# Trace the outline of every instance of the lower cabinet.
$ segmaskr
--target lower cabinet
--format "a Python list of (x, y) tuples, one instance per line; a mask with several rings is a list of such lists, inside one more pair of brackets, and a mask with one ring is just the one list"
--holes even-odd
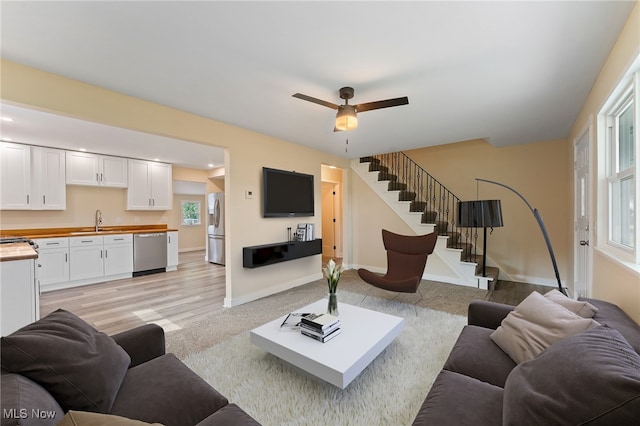
[(34, 259), (26, 259), (24, 260), (4, 261), (0, 270), (0, 282), (2, 282), (2, 297), (0, 300), (0, 315), (1, 335), (5, 336), (34, 321), (39, 320), (39, 292), (37, 282), (35, 278), (35, 268)]
[(39, 249), (39, 256), (37, 260), (37, 277), (41, 291), (48, 291), (122, 278), (131, 277), (133, 270), (133, 234), (116, 234), (115, 235), (36, 239)]
[(177, 270), (178, 262), (178, 231), (168, 231), (167, 234), (167, 266), (166, 271), (172, 271)]
[(36, 274), (40, 287), (41, 291), (45, 291), (50, 287), (59, 283), (65, 283), (69, 281), (69, 259), (68, 238), (48, 238), (44, 239), (36, 239), (35, 241), (38, 246), (39, 257), (36, 261)]
[(70, 251), (70, 281), (82, 280), (104, 276), (103, 243), (103, 237), (99, 236), (93, 237), (73, 237), (69, 238)]
[(132, 274), (133, 270), (133, 238), (132, 234), (121, 234), (123, 235), (104, 236), (104, 275), (106, 276), (126, 274)]

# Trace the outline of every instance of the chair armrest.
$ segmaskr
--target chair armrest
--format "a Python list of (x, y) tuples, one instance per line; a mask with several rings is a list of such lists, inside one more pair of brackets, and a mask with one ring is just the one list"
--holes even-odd
[(513, 306), (494, 302), (478, 300), (474, 300), (469, 304), (468, 311), (468, 325), (473, 325), (491, 329), (495, 329), (500, 325), (502, 321), (515, 307)]
[(115, 341), (119, 345), (128, 353), (131, 358), (130, 368), (158, 357), (165, 354), (165, 339), (164, 330), (159, 326), (155, 324), (148, 324), (116, 334), (111, 336)]

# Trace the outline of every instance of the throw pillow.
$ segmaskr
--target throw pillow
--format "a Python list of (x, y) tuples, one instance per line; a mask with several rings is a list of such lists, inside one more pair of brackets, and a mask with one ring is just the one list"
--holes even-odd
[(563, 306), (572, 312), (584, 318), (592, 318), (597, 313), (598, 309), (587, 301), (582, 301), (571, 299), (555, 289), (545, 293), (544, 297)]
[(534, 291), (511, 312), (507, 315), (500, 325), (489, 337), (518, 364), (533, 358), (551, 345), (567, 337), (581, 332), (598, 325), (596, 321), (580, 317), (562, 306), (547, 299), (539, 293)]
[(637, 424), (640, 413), (640, 357), (617, 330), (604, 326), (599, 326), (570, 337), (550, 347), (536, 358), (518, 365), (510, 374), (504, 386), (503, 425), (547, 425), (574, 424), (624, 425)]
[(56, 426), (147, 426), (152, 425), (163, 426), (158, 423), (148, 423), (119, 416), (89, 412), (75, 411), (72, 410), (68, 412)]
[(1, 365), (3, 369), (26, 376), (42, 386), (54, 397), (65, 411), (72, 409), (85, 411), (106, 412), (110, 410), (130, 363), (130, 357), (111, 337), (99, 332), (74, 314), (60, 309), (37, 321), (1, 339)]

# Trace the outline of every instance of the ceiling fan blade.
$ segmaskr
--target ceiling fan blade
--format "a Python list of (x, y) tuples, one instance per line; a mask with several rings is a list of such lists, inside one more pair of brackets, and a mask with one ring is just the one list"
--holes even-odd
[(401, 97), (379, 101), (365, 103), (355, 105), (357, 113), (373, 110), (404, 105), (408, 104), (408, 97)]
[(303, 94), (297, 93), (291, 96), (293, 96), (293, 97), (304, 100), (324, 106), (337, 110), (339, 107), (338, 105), (333, 103), (312, 97)]

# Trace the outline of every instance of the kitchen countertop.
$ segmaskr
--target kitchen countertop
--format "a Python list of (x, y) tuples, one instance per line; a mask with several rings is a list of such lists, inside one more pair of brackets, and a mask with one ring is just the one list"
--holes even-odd
[(18, 242), (12, 243), (0, 244), (0, 261), (6, 261), (21, 260), (34, 259), (38, 258), (38, 254), (36, 250), (29, 243), (25, 242)]
[(95, 231), (95, 227), (56, 228), (24, 229), (0, 230), (0, 236), (19, 236), (31, 239), (40, 238), (56, 238), (80, 236), (107, 235), (119, 234), (159, 232), (166, 232), (177, 231), (177, 229), (171, 229), (164, 225), (130, 225), (126, 226), (102, 226), (99, 231)]

